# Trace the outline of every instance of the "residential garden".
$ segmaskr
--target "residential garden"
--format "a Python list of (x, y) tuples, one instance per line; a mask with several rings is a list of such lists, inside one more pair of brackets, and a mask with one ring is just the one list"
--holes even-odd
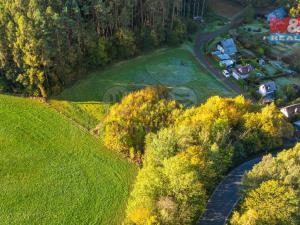
[[(250, 65), (252, 68), (245, 79), (235, 79), (234, 76), (229, 77), (228, 79), (242, 87), (246, 95), (250, 96), (255, 100), (267, 103), (275, 101), (278, 106), (283, 106), (296, 101), (300, 93), (300, 60), (299, 62), (300, 47), (298, 43), (272, 43), (266, 38), (269, 34), (269, 25), (266, 19), (262, 18), (256, 18), (258, 19), (248, 21), (246, 20), (242, 25), (237, 28), (231, 29), (227, 32), (215, 38), (205, 45), (204, 51), (211, 63), (222, 71), (227, 70), (232, 74), (238, 65), (245, 66)], [(231, 39), (234, 41), (235, 48), (237, 49), (236, 54), (232, 56), (232, 65), (227, 68), (229, 64), (220, 64), (224, 57), (218, 58), (215, 53), (217, 49), (218, 44)], [(275, 83), (276, 89), (273, 96), (268, 96), (267, 100), (259, 91), (260, 86), (271, 84)]]

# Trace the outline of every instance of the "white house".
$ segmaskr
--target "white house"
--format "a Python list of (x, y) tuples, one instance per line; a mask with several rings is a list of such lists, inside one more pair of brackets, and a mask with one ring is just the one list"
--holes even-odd
[(300, 114), (300, 103), (292, 105), (291, 105), (280, 109), (281, 112), (288, 118), (292, 117), (298, 114)]
[(274, 94), (277, 89), (276, 84), (275, 82), (271, 81), (260, 85), (259, 88), (259, 92), (263, 97), (271, 94)]
[(236, 80), (245, 79), (249, 77), (250, 72), (252, 72), (254, 68), (253, 69), (252, 65), (248, 64), (246, 66), (238, 65), (233, 71), (232, 75)]

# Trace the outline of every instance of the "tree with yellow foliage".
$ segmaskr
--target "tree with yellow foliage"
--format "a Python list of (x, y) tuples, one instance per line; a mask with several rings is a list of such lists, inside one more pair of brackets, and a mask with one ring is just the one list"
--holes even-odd
[(105, 134), (104, 141), (106, 146), (110, 149), (118, 151), (136, 158), (137, 153), (141, 155), (144, 150), (145, 137), (147, 133), (156, 132), (162, 128), (170, 125), (173, 121), (173, 111), (178, 108), (177, 102), (169, 100), (168, 90), (163, 87), (147, 87), (147, 88), (130, 94), (122, 99), (121, 103), (116, 104), (111, 108), (109, 113), (106, 117), (104, 122), (105, 126)]
[(276, 225), (280, 224), (285, 225), (294, 225), (299, 224), (298, 216), (299, 214), (299, 200), (297, 196), (295, 191), (290, 187), (286, 186), (282, 183), (275, 180), (269, 180), (261, 184), (259, 188), (251, 191), (247, 194), (245, 199), (242, 204), (241, 208), (242, 214), (235, 212), (231, 221), (231, 225), (243, 225), (247, 224), (256, 225)]

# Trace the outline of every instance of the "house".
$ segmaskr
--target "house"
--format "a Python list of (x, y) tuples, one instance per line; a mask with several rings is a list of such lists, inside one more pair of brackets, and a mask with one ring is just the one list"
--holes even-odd
[(265, 83), (260, 85), (259, 88), (259, 92), (263, 97), (271, 94), (274, 94), (277, 89), (276, 87), (276, 83), (272, 81)]
[(253, 66), (249, 64), (245, 65), (247, 66), (238, 65), (233, 71), (232, 76), (237, 80), (244, 79), (248, 78), (250, 73), (254, 70)]
[(223, 54), (227, 54), (231, 56), (237, 53), (237, 48), (235, 44), (233, 39), (231, 37), (230, 39), (226, 39), (222, 41), (217, 44), (217, 49)]
[(219, 54), (221, 55), (216, 55), (216, 57), (217, 57), (221, 60), (219, 61), (227, 60), (231, 60), (231, 57), (227, 54)]
[(229, 60), (223, 60), (219, 62), (219, 64), (222, 68), (222, 66), (229, 67), (230, 67), (234, 66), (235, 62), (236, 61), (231, 59)]
[(288, 16), (288, 14), (285, 8), (283, 7), (281, 7), (276, 9), (270, 13), (266, 15), (267, 21), (269, 22), (273, 19), (282, 19)]
[(219, 51), (214, 51), (216, 52), (212, 52), (211, 54), (219, 59), (220, 61), (225, 60), (229, 60), (232, 58), (227, 54), (223, 54)]
[(300, 103), (292, 105), (291, 105), (280, 109), (281, 112), (288, 118), (290, 118), (298, 114), (300, 114)]

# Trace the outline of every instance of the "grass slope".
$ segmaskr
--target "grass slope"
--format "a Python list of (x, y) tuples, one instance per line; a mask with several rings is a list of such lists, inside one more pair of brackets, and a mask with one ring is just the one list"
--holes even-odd
[(0, 224), (97, 224), (110, 225), (119, 224), (122, 219), (126, 202), (136, 171), (135, 167), (113, 153), (106, 150), (91, 136), (58, 114), (55, 110), (48, 107), (44, 104), (25, 99), (0, 95)]
[(73, 86), (65, 90), (57, 99), (75, 102), (110, 102), (115, 100), (119, 100), (121, 96), (126, 94), (131, 91), (141, 88), (147, 85), (164, 85), (177, 90), (175, 91), (183, 93), (176, 93), (179, 98), (183, 96), (193, 98), (192, 94), (196, 96), (196, 103), (204, 102), (207, 98), (214, 95), (227, 96), (232, 96), (235, 94), (226, 87), (221, 81), (217, 80), (212, 76), (198, 63), (193, 55), (187, 50), (179, 48), (173, 49), (163, 49), (144, 56), (139, 57), (132, 60), (117, 64), (105, 70), (99, 71), (92, 74), (86, 79), (78, 82)]

